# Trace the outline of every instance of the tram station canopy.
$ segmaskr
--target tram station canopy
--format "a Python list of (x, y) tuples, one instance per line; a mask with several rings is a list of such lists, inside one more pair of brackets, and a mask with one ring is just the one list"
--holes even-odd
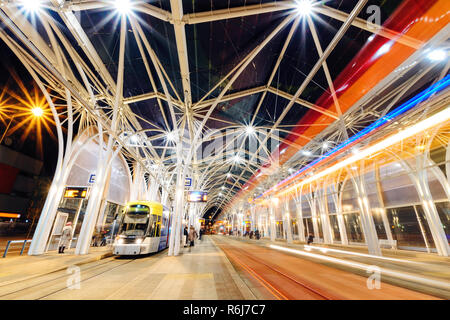
[[(208, 204), (203, 211), (219, 212), (237, 198), (254, 197), (308, 163), (317, 155), (353, 135), (388, 111), (388, 95), (370, 101), (368, 94), (393, 71), (406, 75), (400, 84), (392, 81), (383, 85), (386, 92), (401, 93), (397, 101), (401, 102), (433, 80), (430, 75), (410, 85), (408, 73), (415, 74), (423, 68), (420, 62), (398, 69), (415, 51), (424, 50), (429, 40), (444, 27), (449, 18), (433, 15), (445, 6), (445, 1), (425, 0), (385, 1), (343, 0), (336, 1), (210, 0), (186, 1), (179, 0), (43, 1), (12, 1), (1, 9), (0, 18), (7, 31), (0, 36), (20, 58), (28, 62), (36, 76), (43, 80), (56, 100), (72, 100), (81, 128), (102, 123), (103, 129), (116, 136), (128, 160), (140, 162), (170, 187), (176, 178), (178, 168), (183, 165), (187, 176), (193, 178), (195, 188), (209, 192)], [(436, 19), (424, 29), (425, 21), (417, 20), (427, 12)], [(59, 46), (58, 54), (48, 48)]]

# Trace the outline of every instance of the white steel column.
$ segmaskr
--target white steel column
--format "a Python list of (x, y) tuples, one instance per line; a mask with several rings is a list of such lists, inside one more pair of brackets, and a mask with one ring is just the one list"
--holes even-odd
[(346, 229), (343, 213), (342, 203), (343, 189), (339, 190), (338, 186), (338, 182), (335, 181), (332, 186), (333, 190), (332, 196), (336, 209), (338, 223), (341, 240), (341, 244), (344, 245), (349, 245)]
[[(98, 216), (100, 203), (106, 181), (107, 175), (113, 155), (113, 147), (115, 140), (111, 135), (109, 137), (104, 159), (101, 156), (97, 169), (96, 183), (95, 182), (91, 192), (90, 197), (86, 211), (86, 215), (81, 229), (75, 252), (77, 254), (87, 254), (90, 246), (92, 234), (95, 226), (95, 222)], [(122, 14), (120, 25), (120, 39), (119, 58), (117, 79), (115, 96), (112, 119), (112, 130), (117, 130), (117, 120), (120, 106), (123, 99), (122, 94), (123, 90), (124, 70), (125, 47), (126, 37), (126, 31), (127, 23), (126, 16)], [(100, 137), (99, 141), (100, 151), (103, 155), (103, 137)]]
[(286, 237), (287, 243), (293, 243), (292, 229), (292, 225), (290, 215), (289, 205), (289, 201), (290, 200), (286, 199), (284, 205), (285, 212), (283, 214), (284, 223), (283, 223), (286, 234)]
[(381, 182), (380, 177), (380, 169), (378, 165), (376, 165), (375, 168), (375, 178), (377, 193), (378, 199), (380, 204), (379, 213), (381, 216), (383, 223), (383, 224), (387, 237), (392, 249), (395, 249), (395, 246), (393, 245), (394, 241), (391, 229), (388, 222), (387, 215), (385, 207), (384, 198), (382, 192)]
[(319, 216), (321, 220), (322, 230), (325, 244), (333, 244), (333, 238), (332, 234), (331, 225), (329, 219), (326, 201), (327, 201), (325, 188), (326, 188), (323, 184), (321, 190), (319, 186), (317, 192), (316, 190), (317, 199), (319, 207)]
[(278, 203), (278, 198), (273, 198), (270, 204), (269, 210), (270, 214), (270, 229), (269, 234), (270, 232), (270, 238), (272, 242), (274, 242), (276, 238), (276, 229), (275, 212), (275, 208)]
[(428, 158), (426, 154), (420, 154), (416, 156), (416, 174), (412, 174), (410, 170), (409, 173), (419, 194), (424, 212), (427, 218), (428, 223), (438, 254), (442, 256), (450, 256), (450, 249), (449, 244), (433, 199), (429, 186), (427, 168)]
[(306, 242), (305, 230), (303, 220), (302, 203), (301, 199), (302, 197), (302, 193), (303, 185), (302, 187), (301, 185), (300, 190), (296, 189), (296, 195), (294, 199), (294, 200), (296, 207), (297, 220), (297, 224), (299, 235), (299, 241), (304, 242)]
[(369, 253), (375, 255), (381, 256), (382, 255), (374, 223), (369, 203), (364, 179), (363, 171), (361, 168), (359, 175), (352, 178), (358, 198), (358, 202), (360, 210), (360, 214), (362, 227), (367, 244)]
[[(310, 189), (310, 193), (307, 197), (311, 210), (312, 222), (313, 224), (314, 238), (318, 241), (320, 238), (318, 222), (316, 200), (317, 202), (316, 195), (313, 194), (312, 187)], [(308, 231), (311, 232), (311, 231), (312, 230)]]
[(185, 180), (182, 160), (181, 157), (181, 149), (182, 143), (179, 141), (177, 144), (178, 153), (177, 170), (176, 188), (175, 197), (175, 208), (174, 217), (172, 221), (172, 227), (171, 229), (172, 235), (170, 238), (168, 256), (176, 255), (175, 256), (179, 255), (182, 227), (182, 223), (184, 203), (184, 188)]

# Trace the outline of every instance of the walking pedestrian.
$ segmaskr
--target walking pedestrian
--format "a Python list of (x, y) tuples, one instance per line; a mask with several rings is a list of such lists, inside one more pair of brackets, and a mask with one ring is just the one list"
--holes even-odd
[(73, 228), (72, 227), (72, 222), (67, 222), (66, 226), (63, 228), (62, 232), (59, 246), (58, 253), (63, 254), (66, 247), (68, 247), (70, 243), (70, 241), (72, 237)]
[(195, 246), (194, 245), (194, 242), (198, 235), (195, 229), (191, 225), (188, 237), (189, 245), (189, 251), (191, 251), (191, 247)]

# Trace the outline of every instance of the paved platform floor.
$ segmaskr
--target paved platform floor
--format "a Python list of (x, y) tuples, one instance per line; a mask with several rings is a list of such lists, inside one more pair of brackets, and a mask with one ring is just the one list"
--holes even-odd
[[(88, 255), (74, 255), (73, 248), (63, 255), (52, 253), (39, 256), (11, 256), (0, 260), (0, 300), (21, 299), (88, 299), (128, 300), (141, 299), (179, 300), (227, 300), (274, 299), (272, 295), (264, 293), (263, 283), (284, 292), (284, 296), (290, 298), (288, 287), (297, 285), (291, 281), (305, 281), (318, 288), (325, 287), (325, 294), (331, 294), (329, 279), (333, 274), (337, 292), (345, 278), (354, 283), (358, 278), (364, 287), (368, 276), (365, 267), (358, 270), (332, 262), (273, 249), (268, 247), (274, 244), (284, 248), (306, 251), (302, 244), (289, 244), (277, 241), (273, 243), (266, 240), (253, 240), (224, 236), (205, 236), (202, 241), (196, 241), (196, 246), (190, 250), (184, 247), (180, 256), (172, 257), (167, 256), (167, 251), (140, 257), (113, 257), (109, 247), (92, 247)], [(428, 294), (433, 297), (450, 298), (450, 290), (442, 290), (442, 285), (449, 285), (449, 275), (450, 259), (432, 255), (396, 254), (385, 253), (384, 257), (388, 259), (357, 255), (350, 253), (364, 253), (364, 249), (332, 246), (325, 247), (314, 245), (307, 253), (388, 269), (399, 273), (417, 276), (439, 282), (441, 289), (425, 284), (421, 287), (417, 282), (391, 279), (383, 273), (382, 282), (387, 281), (397, 287), (390, 290), (396, 294), (378, 298), (401, 297), (414, 297), (427, 299), (427, 296), (408, 292), (401, 287)], [(352, 294), (351, 290), (345, 295), (336, 295), (337, 299), (359, 298), (359, 294)], [(292, 297), (296, 299), (303, 299), (303, 294)], [(252, 267), (241, 271), (243, 265)], [(253, 281), (255, 277), (261, 276), (258, 282)], [(236, 266), (236, 258), (240, 261), (240, 266)], [(273, 272), (274, 268), (278, 270), (275, 278)], [(287, 273), (292, 280), (285, 280)], [(282, 285), (281, 277), (288, 284)], [(279, 269), (286, 273), (280, 276)], [(227, 257), (231, 253), (234, 257)], [(351, 273), (356, 273), (359, 278)]]
[(30, 256), (25, 253), (22, 256), (18, 255), (7, 255), (6, 258), (0, 258), (0, 288), (12, 283), (25, 280), (60, 271), (66, 270), (68, 266), (73, 266), (96, 262), (107, 257), (111, 256), (111, 247), (90, 247), (90, 253), (86, 255), (75, 255), (74, 253), (75, 249), (65, 250), (65, 254), (58, 254), (56, 251), (37, 256)]
[[(3, 275), (0, 274), (0, 299), (6, 300), (15, 299), (116, 299), (124, 300), (131, 299), (142, 299), (231, 300), (254, 299), (253, 295), (237, 274), (223, 252), (206, 236), (201, 242), (197, 241), (195, 247), (190, 251), (184, 247), (182, 254), (176, 257), (168, 257), (166, 251), (138, 258), (109, 257), (98, 261), (85, 263), (78, 266), (73, 265), (80, 261), (80, 256), (69, 255), (62, 257), (57, 255), (49, 255), (37, 257), (23, 257), (13, 258), (2, 265)], [(59, 265), (66, 265), (66, 269), (43, 275), (43, 270), (36, 270), (40, 268), (46, 269), (46, 265), (41, 261), (47, 261), (49, 270), (55, 267), (52, 263), (59, 259)], [(27, 263), (38, 260), (36, 266), (27, 271)], [(26, 271), (27, 277), (20, 278), (16, 275)], [(93, 252), (91, 258), (99, 257), (98, 253)], [(33, 273), (42, 275), (33, 277)]]

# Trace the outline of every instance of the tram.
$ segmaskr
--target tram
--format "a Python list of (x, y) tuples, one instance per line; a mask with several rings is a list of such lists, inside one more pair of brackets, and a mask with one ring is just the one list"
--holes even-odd
[(160, 203), (148, 201), (135, 201), (128, 203), (119, 225), (119, 230), (116, 238), (113, 244), (113, 255), (141, 255), (160, 251), (168, 248), (170, 211)]

